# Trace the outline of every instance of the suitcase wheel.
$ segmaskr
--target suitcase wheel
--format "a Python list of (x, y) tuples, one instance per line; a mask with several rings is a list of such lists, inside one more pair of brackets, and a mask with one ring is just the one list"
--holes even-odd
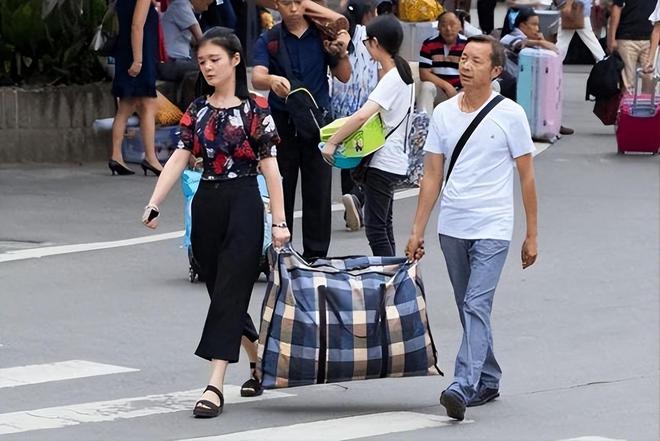
[(189, 269), (189, 279), (190, 283), (194, 283), (198, 278), (198, 275), (191, 265), (191, 267)]

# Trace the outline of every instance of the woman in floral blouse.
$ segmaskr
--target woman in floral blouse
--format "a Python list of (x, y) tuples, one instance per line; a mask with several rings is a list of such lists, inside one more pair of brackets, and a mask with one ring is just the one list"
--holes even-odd
[[(251, 362), (256, 361), (256, 331), (247, 311), (252, 288), (258, 276), (264, 230), (263, 225), (263, 206), (256, 179), (258, 169), (265, 177), (270, 197), (273, 221), (272, 238), (275, 248), (283, 245), (291, 238), (285, 220), (281, 180), (276, 159), (276, 145), (279, 140), (266, 100), (249, 94), (247, 87), (246, 70), (240, 42), (233, 33), (219, 33), (210, 29), (200, 41), (196, 51), (201, 73), (213, 92), (194, 101), (181, 119), (181, 137), (178, 148), (166, 164), (143, 216), (146, 227), (157, 228), (160, 204), (178, 179), (192, 155), (203, 158), (204, 170), (200, 184), (192, 204), (192, 248), (204, 274), (211, 301), (201, 339), (195, 354), (211, 362), (212, 372), (207, 388), (193, 410), (196, 417), (214, 417), (222, 412), (224, 401), (222, 390), (227, 365), (238, 361), (241, 342), (247, 351)], [(252, 377), (242, 386), (241, 396), (260, 395), (261, 388), (252, 362)]]

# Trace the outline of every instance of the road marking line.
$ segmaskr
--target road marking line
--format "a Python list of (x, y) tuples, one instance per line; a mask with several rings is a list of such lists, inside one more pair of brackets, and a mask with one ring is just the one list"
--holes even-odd
[[(49, 429), (55, 429), (87, 423), (104, 422), (184, 411), (191, 412), (194, 404), (201, 395), (202, 389), (192, 390), (122, 399), (94, 402), (0, 414), (0, 435), (7, 434)], [(257, 401), (290, 397), (295, 395), (281, 392), (267, 391), (262, 396), (251, 398), (240, 398), (240, 386), (224, 385), (225, 403), (232, 404), (248, 403)]]
[(10, 251), (0, 254), (0, 262), (3, 262), (45, 257), (49, 256), (89, 251), (129, 246), (178, 238), (184, 236), (184, 230), (168, 233), (146, 236), (131, 239), (103, 242), (47, 247)]
[(625, 441), (627, 440), (621, 439), (615, 439), (598, 436), (581, 436), (581, 437), (559, 440), (560, 441)]
[(0, 388), (12, 387), (81, 378), (129, 372), (138, 372), (139, 369), (130, 368), (81, 360), (70, 360), (66, 361), (46, 364), (34, 365), (6, 368), (0, 369)]
[[(184, 230), (174, 232), (152, 235), (123, 240), (69, 245), (44, 247), (9, 251), (0, 254), (0, 263), (5, 262), (22, 260), (74, 253), (138, 245), (148, 243), (179, 238), (184, 236)], [(395, 200), (417, 196), (420, 189), (411, 189), (397, 192), (394, 197)], [(336, 203), (331, 206), (332, 211), (342, 211), (345, 207), (340, 203)], [(302, 211), (295, 211), (294, 218), (302, 218)]]
[(469, 423), (473, 421), (464, 421), (460, 423), (447, 417), (413, 412), (402, 411), (398, 412), (388, 412), (340, 418), (276, 427), (245, 431), (222, 435), (188, 439), (179, 441), (250, 441), (257, 440), (280, 441), (333, 441), (348, 440), (430, 428), (434, 428), (457, 424)]
[[(36, 248), (11, 251), (0, 253), (0, 263), (10, 261), (14, 261), (58, 255), (130, 246), (172, 239), (179, 238), (185, 234), (184, 230), (174, 232), (147, 236), (130, 239), (115, 241), (101, 242), (82, 244), (58, 246)], [(394, 196), (394, 200), (399, 200), (412, 197), (417, 197), (419, 193), (419, 187), (395, 192)], [(537, 156), (547, 149), (552, 144), (536, 142), (533, 156)], [(331, 206), (332, 211), (340, 211), (344, 209), (343, 203), (336, 203)], [(294, 211), (294, 218), (298, 219), (302, 217), (302, 210)]]

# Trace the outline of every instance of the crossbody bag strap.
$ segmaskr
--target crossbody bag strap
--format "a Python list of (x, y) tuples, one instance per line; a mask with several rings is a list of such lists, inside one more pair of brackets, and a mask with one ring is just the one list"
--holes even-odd
[(477, 115), (472, 121), (458, 141), (453, 151), (445, 180), (445, 185), (448, 180), (458, 158), (465, 145), (475, 130), (485, 117), (497, 104), (504, 100), (503, 96), (499, 94), (491, 100)]
[(278, 31), (279, 45), (278, 56), (281, 66), (284, 70), (288, 80), (291, 81), (294, 79), (298, 80), (293, 73), (291, 61), (289, 55), (284, 39), (284, 31), (281, 23)]
[[(411, 113), (412, 109), (414, 105), (414, 89), (412, 93), (412, 97), (411, 104), (406, 113), (400, 122), (392, 129), (385, 135), (385, 139), (389, 138), (389, 136), (393, 134), (409, 116)], [(405, 146), (404, 149), (405, 151)]]

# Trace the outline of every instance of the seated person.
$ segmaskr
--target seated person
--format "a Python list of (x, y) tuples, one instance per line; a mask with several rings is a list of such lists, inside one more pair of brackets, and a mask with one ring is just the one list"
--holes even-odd
[(557, 47), (552, 43), (544, 39), (543, 35), (540, 31), (540, 24), (538, 15), (532, 8), (521, 8), (518, 13), (514, 22), (514, 29), (508, 34), (503, 36), (500, 42), (508, 49), (517, 54), (525, 47), (536, 47), (551, 50), (558, 53)]
[[(500, 41), (506, 50), (507, 56), (505, 68), (499, 83), (502, 95), (515, 100), (516, 80), (518, 69), (518, 55), (521, 50), (526, 47), (534, 47), (553, 51), (559, 53), (557, 47), (552, 43), (544, 39), (543, 35), (540, 31), (539, 22), (539, 18), (536, 12), (530, 8), (520, 8), (516, 17), (513, 31), (503, 37)], [(572, 134), (574, 130), (562, 126), (559, 134)]]
[(418, 101), (418, 109), (431, 114), (437, 104), (457, 94), (457, 90), (461, 88), (458, 65), (467, 40), (459, 34), (461, 30), (461, 23), (455, 13), (447, 11), (438, 16), (438, 26), (439, 36), (427, 39), (423, 42), (420, 52), (419, 72), (422, 83)]
[(191, 40), (198, 41), (202, 36), (202, 31), (195, 14), (205, 11), (213, 0), (172, 0), (161, 17), (161, 21), (168, 61), (157, 65), (158, 79), (179, 83), (177, 90), (177, 103), (181, 108), (185, 109), (194, 96), (181, 97), (185, 88), (184, 79), (191, 78), (185, 82), (193, 84), (199, 70), (197, 61), (192, 59), (191, 48)]

